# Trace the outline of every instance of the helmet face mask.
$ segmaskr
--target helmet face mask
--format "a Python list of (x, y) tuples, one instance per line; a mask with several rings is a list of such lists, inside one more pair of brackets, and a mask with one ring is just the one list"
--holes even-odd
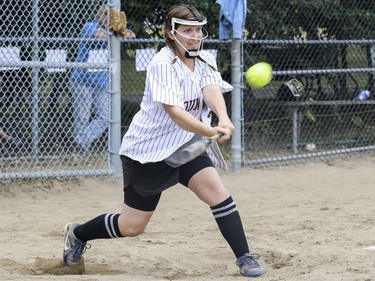
[(207, 24), (207, 19), (204, 17), (199, 18), (201, 19), (180, 19), (173, 17), (171, 20), (172, 30), (172, 34), (175, 29), (176, 31), (176, 24), (185, 25), (198, 26), (202, 26), (206, 24)]
[[(180, 19), (173, 17), (171, 20), (171, 33), (173, 36), (175, 40), (185, 51), (185, 57), (188, 58), (194, 58), (200, 55), (199, 54), (199, 53), (203, 46), (203, 40), (207, 38), (208, 37), (208, 33), (206, 29), (202, 27), (202, 29), (204, 33), (203, 37), (199, 38), (195, 38), (189, 37), (177, 31), (177, 29), (179, 25), (193, 26), (201, 26), (206, 25), (207, 21), (205, 17), (202, 16), (197, 19)], [(176, 37), (175, 35), (176, 33), (188, 39), (194, 40), (198, 40), (199, 41), (199, 45), (197, 49), (190, 50), (186, 49)]]
[(301, 98), (304, 93), (304, 87), (302, 83), (298, 80), (294, 78), (286, 82), (282, 83), (277, 93), (279, 99), (285, 101), (297, 101)]

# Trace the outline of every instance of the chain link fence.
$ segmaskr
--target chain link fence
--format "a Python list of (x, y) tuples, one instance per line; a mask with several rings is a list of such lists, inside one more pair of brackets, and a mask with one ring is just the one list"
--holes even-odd
[(108, 38), (100, 38), (95, 35), (98, 27), (93, 20), (98, 18), (100, 7), (97, 1), (54, 1), (35, 0), (31, 1), (2, 1), (0, 5), (0, 88), (1, 99), (0, 132), (0, 179), (32, 178), (83, 175), (99, 175), (110, 174), (108, 163), (109, 87), (108, 69), (109, 71)]
[[(334, 157), (343, 157), (353, 153), (368, 153), (375, 149), (375, 133), (374, 66), (375, 60), (374, 33), (375, 3), (370, 1), (266, 1), (262, 4), (251, 1), (249, 5), (250, 18), (248, 39), (244, 43), (244, 66), (249, 66), (258, 61), (268, 61), (274, 68), (274, 80), (266, 87), (259, 90), (244, 89), (244, 162), (251, 165), (279, 162), (287, 163), (306, 160), (312, 157), (322, 161), (328, 161)], [(300, 96), (290, 94), (285, 88), (293, 78), (303, 83), (304, 93)], [(364, 100), (358, 97), (363, 94), (368, 94)]]
[[(242, 122), (241, 131), (242, 165), (255, 165), (288, 164), (310, 160), (327, 161), (339, 157), (346, 157), (355, 153), (369, 153), (375, 149), (375, 110), (374, 89), (375, 35), (374, 30), (375, 4), (370, 1), (284, 1), (248, 1), (241, 62), (243, 71), (259, 61), (269, 62), (273, 67), (274, 78), (270, 84), (261, 89), (253, 90), (243, 80), (241, 94), (242, 106), (241, 110)], [(141, 97), (144, 75), (142, 71), (152, 53), (163, 45), (162, 41), (148, 40), (139, 40), (123, 46), (123, 51), (132, 54), (123, 75), (123, 117), (123, 129), (125, 132), (133, 114), (137, 110)], [(215, 50), (220, 70), (227, 81), (232, 81), (231, 48), (230, 42), (214, 40), (205, 40), (205, 49)], [(301, 81), (304, 92), (299, 98), (284, 89), (294, 79)], [(218, 7), (210, 6), (205, 13), (210, 20), (209, 27), (218, 23)], [(371, 94), (365, 101), (356, 98), (360, 93), (367, 91)], [(231, 148), (229, 144), (224, 150), (227, 159), (231, 160)], [(230, 112), (232, 98), (229, 93), (226, 98)], [(206, 5), (197, 3), (197, 7), (204, 9)], [(216, 30), (210, 38), (218, 38)], [(137, 69), (135, 73), (128, 69)]]
[[(357, 153), (372, 153), (375, 148), (375, 102), (374, 98), (375, 26), (375, 3), (369, 1), (285, 1), (248, 1), (244, 37), (241, 43), (241, 71), (260, 61), (267, 61), (273, 66), (274, 77), (270, 84), (261, 89), (253, 90), (243, 80), (241, 88), (241, 129), (241, 165), (258, 165), (287, 164), (314, 159), (324, 161)], [(110, 43), (109, 39), (85, 38), (81, 35), (86, 22), (94, 19), (102, 3), (95, 1), (58, 1), (35, 0), (31, 1), (3, 1), (0, 5), (1, 129), (0, 174), (2, 179), (83, 175), (111, 175), (110, 155), (116, 152), (109, 150), (112, 135), (108, 129), (111, 120), (108, 116), (103, 134), (93, 136), (89, 148), (90, 154), (77, 150), (74, 130), (75, 126), (74, 107), (76, 86), (72, 86), (72, 76), (78, 70), (89, 72), (111, 68), (111, 55), (105, 52), (105, 45)], [(138, 38), (121, 40), (121, 136), (125, 132), (140, 104), (142, 97), (147, 63), (164, 44), (161, 29), (164, 13), (169, 6), (181, 2), (171, 1), (144, 3), (130, 0), (120, 4), (128, 16), (128, 24)], [(218, 33), (220, 6), (211, 1), (189, 1), (208, 17), (209, 39), (205, 40), (204, 49), (210, 49), (217, 57), (218, 66), (225, 80), (232, 82), (231, 47), (230, 41), (219, 40)], [(283, 91), (291, 79), (296, 79), (302, 83), (305, 93), (298, 98)], [(83, 42), (97, 45), (89, 58), (77, 62), (78, 48)], [(224, 155), (230, 163), (232, 155), (231, 143), (223, 146)], [(370, 97), (363, 101), (354, 99), (360, 92), (366, 90), (370, 92)], [(233, 96), (229, 92), (225, 97), (230, 113)], [(98, 113), (91, 110), (89, 120), (94, 120)], [(110, 86), (104, 85), (105, 91), (111, 97)], [(91, 87), (95, 90), (104, 89), (94, 83)]]

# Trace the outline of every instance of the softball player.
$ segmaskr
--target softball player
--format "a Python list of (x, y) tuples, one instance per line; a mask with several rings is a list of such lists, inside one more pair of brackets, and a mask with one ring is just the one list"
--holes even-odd
[[(222, 80), (220, 73), (216, 69), (215, 58), (208, 52), (202, 50), (202, 42), (208, 35), (203, 26), (207, 23), (206, 18), (190, 5), (175, 5), (167, 12), (164, 33), (167, 45), (156, 54), (148, 66), (144, 95), (139, 112), (135, 115), (129, 128), (123, 139), (120, 151), (123, 169), (124, 195), (124, 205), (121, 214), (110, 213), (101, 215), (83, 224), (72, 223), (66, 224), (63, 259), (66, 265), (73, 265), (80, 262), (89, 240), (105, 238), (133, 237), (142, 233), (150, 220), (157, 206), (163, 190), (180, 183), (196, 194), (198, 198), (209, 206), (221, 232), (236, 257), (236, 262), (242, 275), (252, 277), (262, 276), (265, 272), (250, 252), (239, 213), (234, 201), (224, 186), (215, 167), (227, 168), (216, 143), (209, 148), (207, 152), (185, 164), (178, 156), (178, 152), (187, 145), (203, 137), (207, 137), (222, 133), (219, 143), (229, 140), (234, 128), (228, 116), (222, 93), (233, 90), (232, 86)], [(218, 125), (213, 128), (210, 124), (210, 111), (214, 112), (218, 119)]]

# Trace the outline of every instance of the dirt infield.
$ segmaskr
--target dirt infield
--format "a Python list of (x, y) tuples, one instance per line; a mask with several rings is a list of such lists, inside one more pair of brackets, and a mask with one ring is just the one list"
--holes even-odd
[[(87, 281), (102, 280), (110, 281), (123, 280), (141, 281), (154, 280), (246, 280), (238, 274), (233, 255), (218, 230), (209, 208), (202, 203), (190, 192), (182, 186), (173, 187), (164, 193), (155, 214), (143, 235), (133, 238), (91, 241), (91, 248), (85, 253), (85, 266), (67, 267), (62, 264), (63, 234), (64, 225), (69, 221), (81, 222), (103, 213), (120, 211), (122, 206), (122, 193), (121, 180), (84, 178), (72, 180), (48, 180), (0, 186), (0, 280), (83, 280)], [(244, 168), (240, 172), (223, 174), (223, 179), (236, 202), (243, 220), (248, 239), (252, 250), (260, 255), (260, 262), (268, 271), (265, 276), (257, 279), (264, 281), (289, 280), (328, 281), (369, 281), (375, 279), (375, 157), (370, 155), (325, 163), (313, 163), (291, 167), (277, 167), (270, 169), (256, 169)]]

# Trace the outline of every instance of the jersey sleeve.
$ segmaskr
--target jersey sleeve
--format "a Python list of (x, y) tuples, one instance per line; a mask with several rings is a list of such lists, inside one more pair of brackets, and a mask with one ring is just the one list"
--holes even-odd
[(180, 82), (173, 68), (170, 64), (166, 63), (159, 63), (151, 66), (148, 70), (148, 76), (150, 89), (153, 101), (173, 106), (178, 106), (184, 109), (184, 96), (180, 86)]
[(216, 70), (217, 66), (215, 58), (212, 53), (207, 52), (203, 52), (202, 56), (206, 62), (205, 67), (203, 72), (203, 76), (201, 80), (201, 84), (200, 86), (202, 89), (207, 86), (210, 85), (218, 85), (221, 89), (222, 93), (232, 91), (234, 87), (222, 79), (220, 72)]

